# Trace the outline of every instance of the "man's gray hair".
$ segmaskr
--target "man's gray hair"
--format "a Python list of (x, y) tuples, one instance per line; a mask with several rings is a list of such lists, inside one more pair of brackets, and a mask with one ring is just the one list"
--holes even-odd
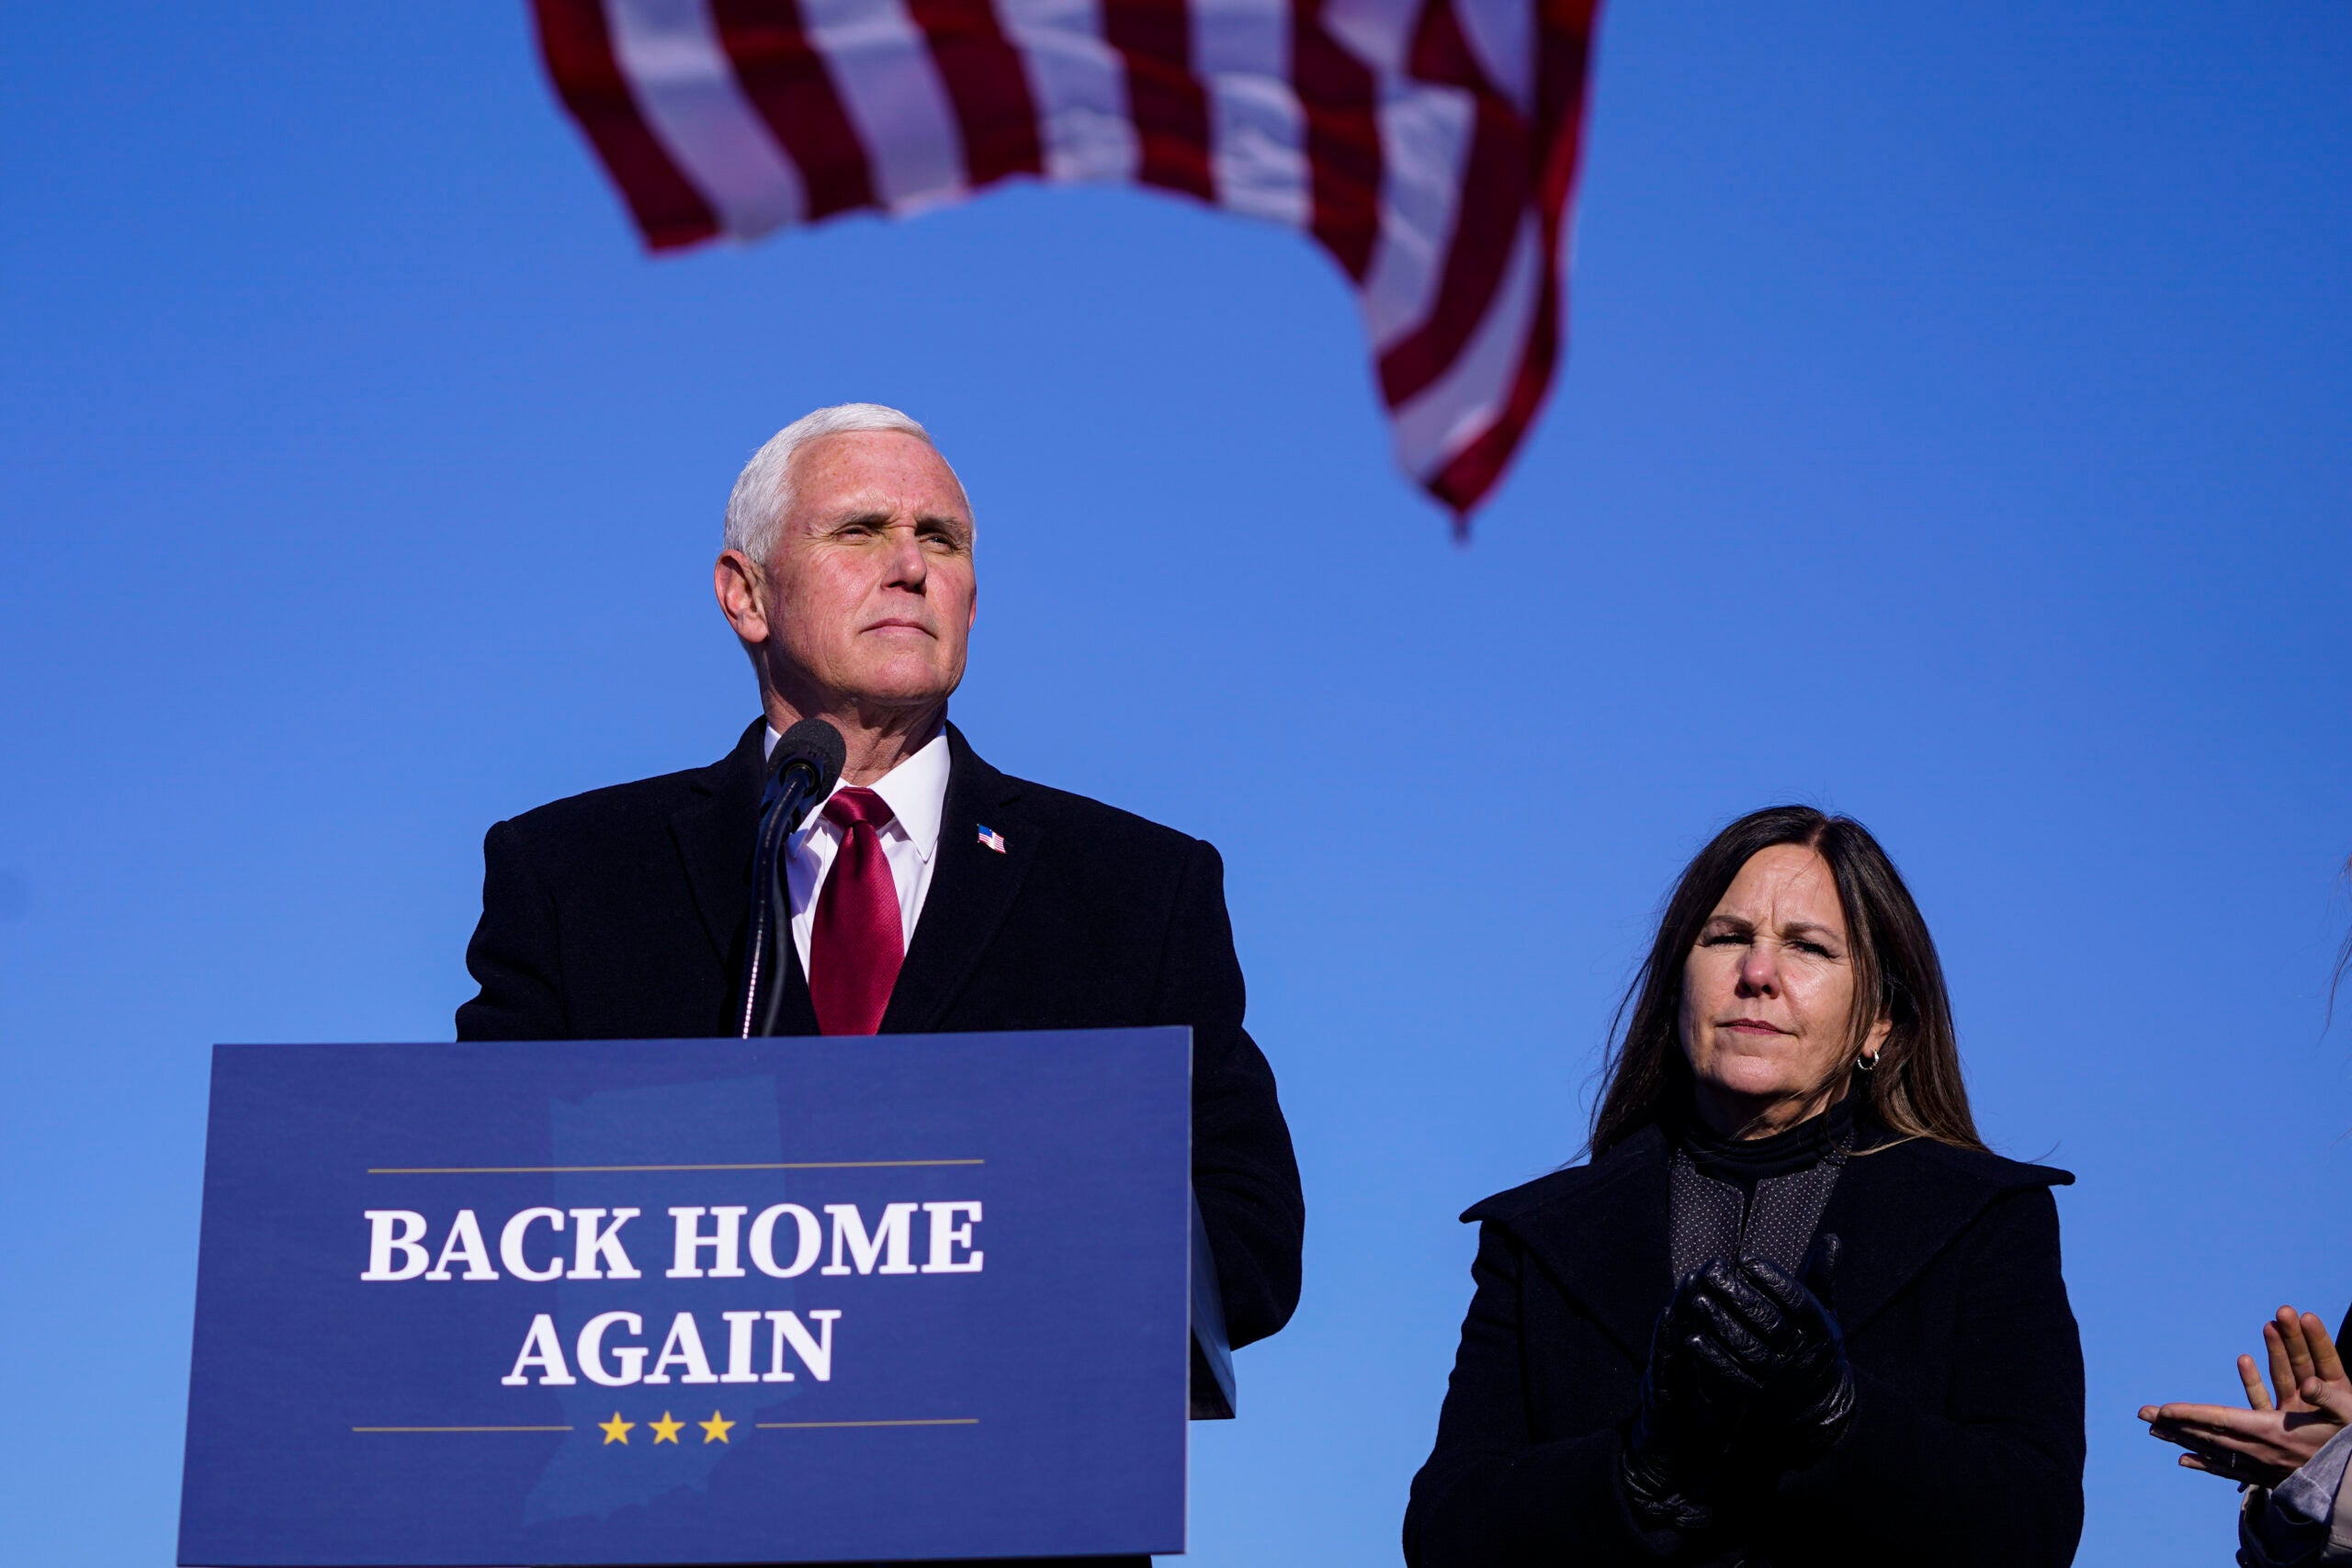
[(778, 527), (792, 504), (789, 469), (792, 459), (803, 446), (829, 435), (855, 432), (890, 432), (913, 435), (936, 448), (924, 426), (902, 412), (880, 404), (855, 402), (817, 409), (787, 425), (762, 446), (741, 471), (730, 493), (725, 513), (723, 547), (740, 551), (764, 568)]

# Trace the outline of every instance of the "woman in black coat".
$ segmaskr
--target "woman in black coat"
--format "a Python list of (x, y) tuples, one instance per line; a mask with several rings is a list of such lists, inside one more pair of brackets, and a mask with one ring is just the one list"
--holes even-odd
[(1683, 873), (1633, 991), (1592, 1135), (1592, 1160), (1484, 1201), (1463, 1216), (1482, 1224), (1471, 1304), (1432, 1454), (1414, 1481), (1404, 1540), (1413, 1568), (1685, 1562), (1820, 1568), (1837, 1564), (2065, 1565), (2081, 1532), (2084, 1387), (2078, 1333), (2064, 1291), (2053, 1188), (2070, 1175), (1992, 1156), (1974, 1134), (1939, 965), (1923, 920), (1894, 866), (1860, 824), (1800, 807), (1757, 812), (1724, 829)]

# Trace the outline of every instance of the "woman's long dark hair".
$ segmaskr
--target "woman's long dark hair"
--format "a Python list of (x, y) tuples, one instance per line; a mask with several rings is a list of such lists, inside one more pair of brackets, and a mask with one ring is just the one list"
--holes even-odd
[(1889, 857), (1859, 821), (1799, 805), (1752, 812), (1727, 826), (1690, 863), (1668, 900), (1653, 946), (1621, 1002), (1611, 1027), (1605, 1090), (1594, 1116), (1589, 1147), (1596, 1156), (1687, 1100), (1692, 1078), (1679, 1029), (1686, 961), (1720, 899), (1751, 857), (1774, 845), (1801, 845), (1816, 851), (1832, 869), (1849, 935), (1856, 1002), (1848, 1059), (1851, 1062), (1881, 1017), (1892, 1021), (1874, 1071), (1852, 1075), (1855, 1102), (1896, 1134), (1982, 1149), (1964, 1088), (1951, 1008), (1939, 959), (1924, 919)]
[[(2332, 1024), (2334, 1011), (2340, 992), (2347, 975), (2352, 975), (2352, 932), (2347, 934), (2338, 951), (2337, 961), (2331, 983), (2325, 1021), (2323, 1029)], [(2343, 874), (2348, 881), (2352, 881), (2352, 859), (2347, 859)], [(2347, 1318), (2347, 1323), (2352, 1323), (2352, 1318)]]

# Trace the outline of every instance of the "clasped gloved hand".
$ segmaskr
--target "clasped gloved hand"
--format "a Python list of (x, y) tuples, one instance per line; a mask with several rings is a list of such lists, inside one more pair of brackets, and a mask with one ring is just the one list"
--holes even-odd
[[(1841, 1437), (1854, 1416), (1854, 1385), (1838, 1326), (1822, 1302), (1805, 1285), (1767, 1259), (1716, 1259), (1686, 1276), (1658, 1322), (1622, 1467), (1627, 1495), (1637, 1513), (1651, 1522), (1690, 1531), (1709, 1526), (1728, 1473), (1754, 1454), (1752, 1483), (1817, 1461)], [(1835, 1265), (1836, 1238), (1825, 1237), (1822, 1277)]]
[(1707, 1307), (1708, 1289), (1702, 1269), (1684, 1279), (1657, 1323), (1636, 1415), (1628, 1436), (1620, 1471), (1629, 1502), (1646, 1524), (1699, 1531), (1712, 1522), (1714, 1498), (1745, 1404), (1744, 1391), (1724, 1377), (1710, 1348), (1713, 1325)]
[(1852, 1422), (1855, 1401), (1853, 1377), (1836, 1319), (1806, 1285), (1768, 1259), (1747, 1258), (1733, 1266), (1717, 1259), (1693, 1275), (1700, 1286), (1695, 1309), (1707, 1325), (1702, 1351), (1713, 1378), (1747, 1391), (1747, 1411), (1740, 1439), (1767, 1446), (1779, 1468), (1804, 1468), (1826, 1454)]

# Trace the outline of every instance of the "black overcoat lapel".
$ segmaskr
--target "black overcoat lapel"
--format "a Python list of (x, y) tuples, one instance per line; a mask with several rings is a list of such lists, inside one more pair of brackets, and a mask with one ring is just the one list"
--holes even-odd
[[(1009, 914), (1043, 838), (1044, 829), (1022, 806), (1020, 784), (978, 758), (958, 729), (947, 727), (951, 761), (935, 864), (913, 938), (879, 1029), (881, 1032), (918, 1032), (936, 1029)], [(1003, 843), (1001, 852), (981, 841), (980, 829), (989, 829)]]
[[(762, 794), (765, 784), (764, 717), (754, 721), (728, 757), (702, 773), (693, 784), (700, 798), (673, 815), (670, 825), (701, 921), (729, 977), (729, 1034), (741, 1004), (741, 987)], [(813, 1035), (820, 1032), (808, 985), (788, 931), (780, 944), (786, 959), (786, 991), (780, 1004), (775, 1031), (778, 1035)]]
[(727, 758), (702, 771), (691, 783), (699, 798), (672, 815), (670, 827), (699, 918), (721, 963), (740, 965), (750, 897), (752, 860), (756, 847), (765, 719), (753, 720)]
[(1588, 1167), (1487, 1201), (1465, 1213), (1464, 1219), (1500, 1221), (1520, 1237), (1528, 1253), (1566, 1295), (1579, 1303), (1637, 1364), (1645, 1364), (1655, 1323), (1671, 1294), (1668, 1193), (1668, 1146), (1663, 1134), (1654, 1123), (1634, 1133)]
[(805, 1036), (821, 1034), (822, 1031), (814, 1012), (811, 990), (798, 954), (797, 945), (786, 931), (785, 949), (786, 955), (786, 992), (779, 1006), (775, 1033), (782, 1036)]
[(1818, 1232), (1839, 1237), (1839, 1259), (1828, 1287), (1828, 1304), (1849, 1335), (1863, 1326), (1928, 1268), (1981, 1213), (2007, 1192), (2033, 1187), (2072, 1184), (2068, 1172), (2005, 1159), (1981, 1151), (1960, 1149), (1920, 1137), (1885, 1144), (1850, 1156), (1823, 1213)]

